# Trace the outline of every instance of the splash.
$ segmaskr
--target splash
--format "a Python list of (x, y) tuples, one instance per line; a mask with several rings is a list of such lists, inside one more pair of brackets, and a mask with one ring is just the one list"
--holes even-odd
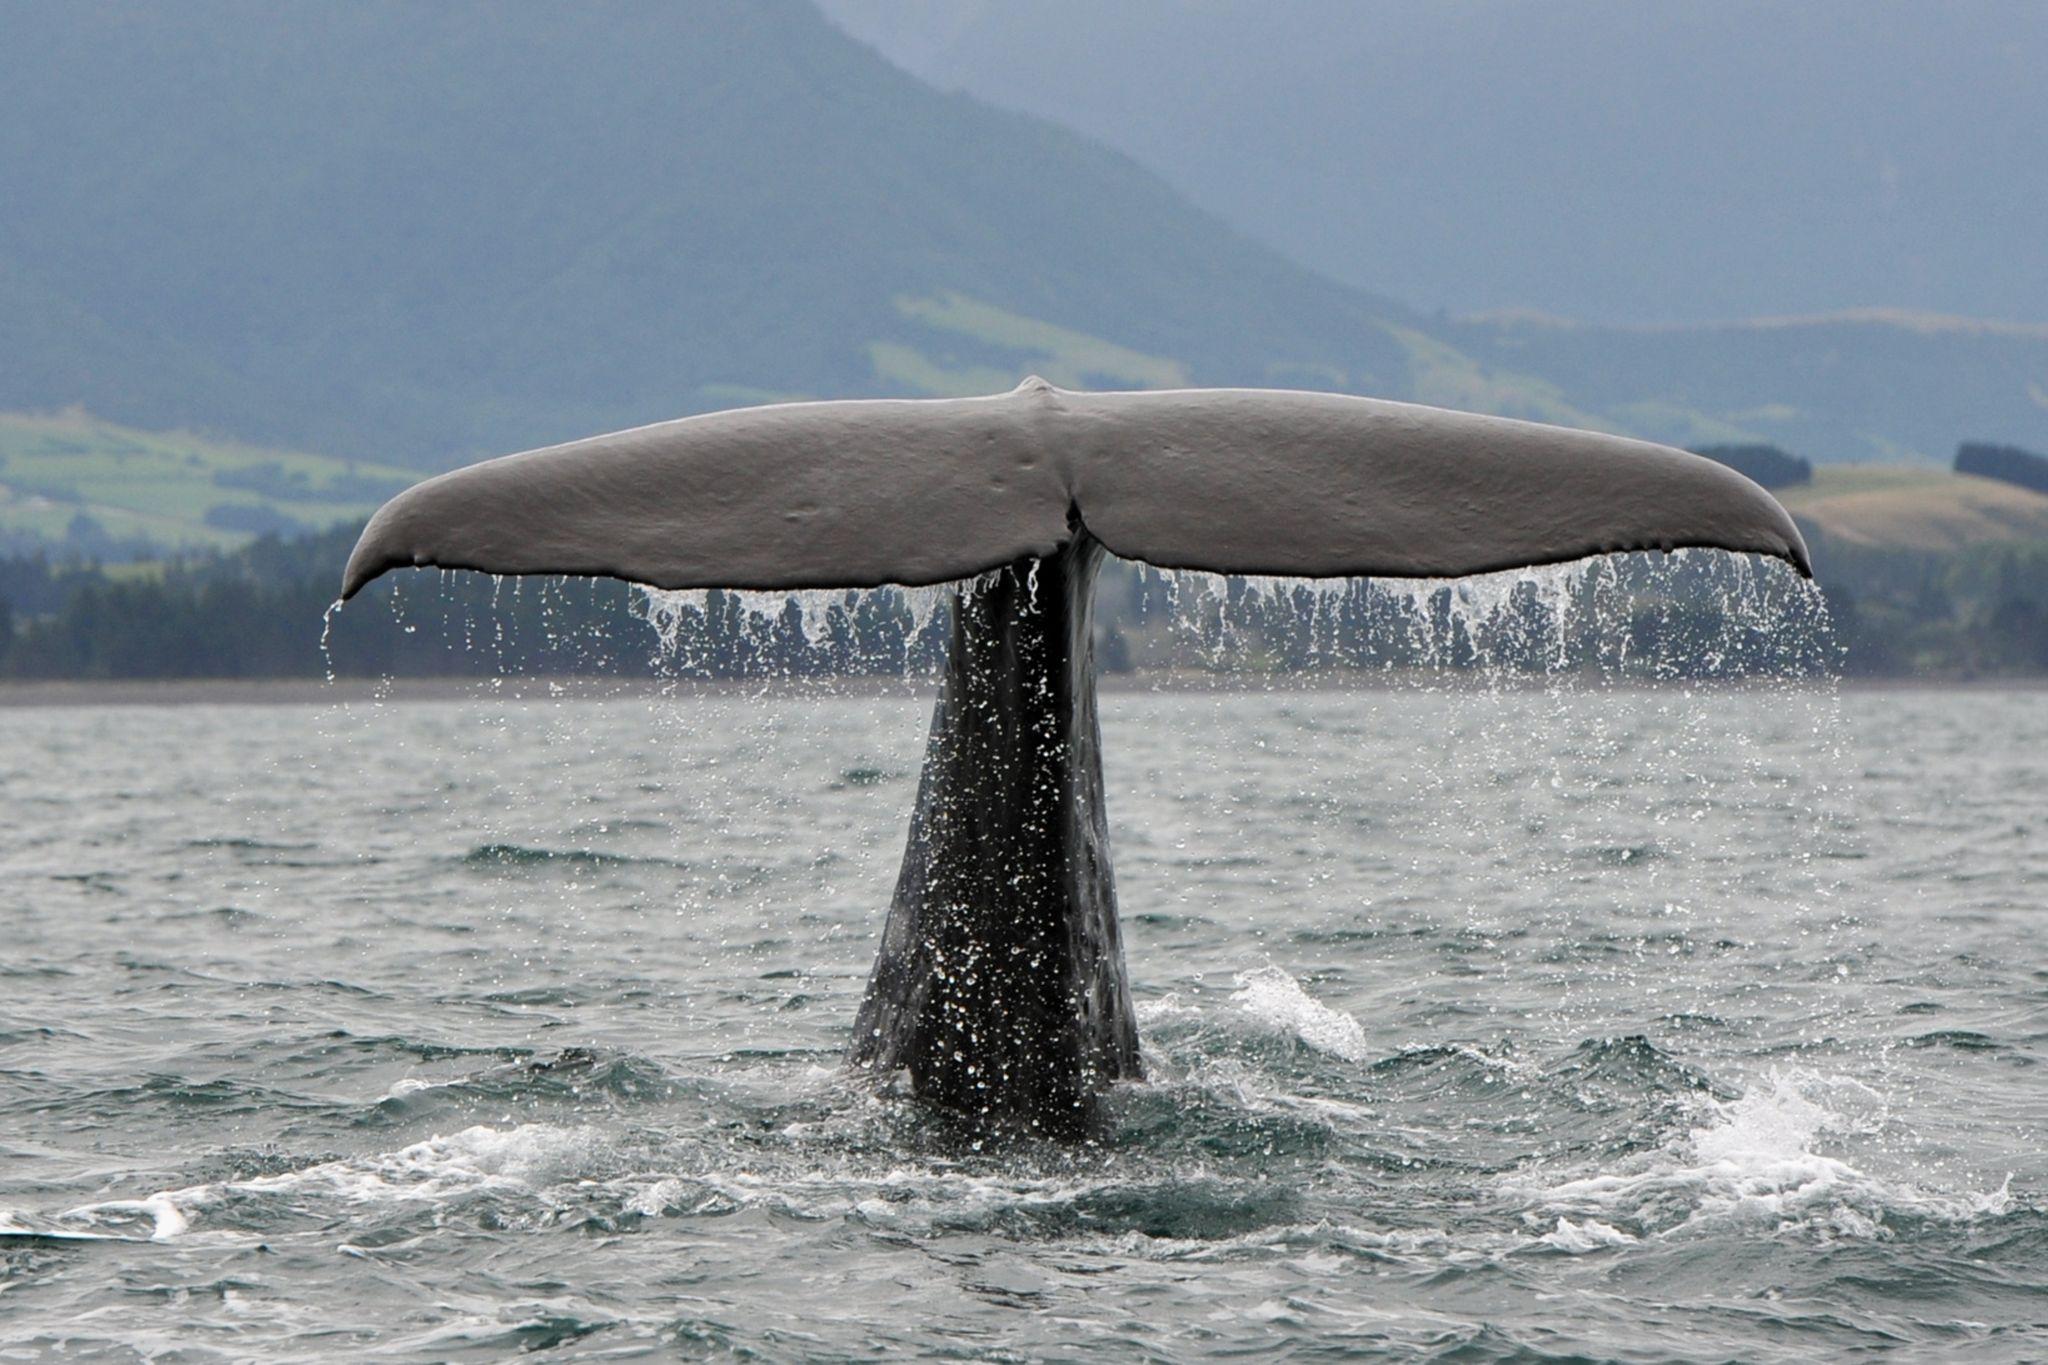
[(1423, 631), (1429, 658), (1447, 659), (1458, 640), (1463, 640), (1475, 656), (1489, 664), (1512, 653), (1527, 653), (1552, 666), (1566, 665), (1575, 612), (1613, 569), (1603, 557), (1457, 579), (1373, 580), (1372, 590), (1380, 600), (1405, 609), (1411, 628)]
[[(1233, 673), (1241, 678), (1327, 671), (1389, 673), (1419, 681), (1459, 672), (1488, 678), (1782, 679), (1838, 673), (1841, 652), (1818, 587), (1777, 562), (1706, 549), (1602, 556), (1459, 578), (1330, 578), (1234, 576), (1113, 561), (1104, 569), (1094, 611), (1106, 668)], [(500, 668), (603, 672), (649, 659), (657, 669), (710, 676), (869, 674), (928, 669), (941, 655), (944, 641), (932, 628), (956, 596), (970, 600), (1009, 568), (975, 578), (914, 587), (785, 590), (661, 589), (638, 584), (595, 587), (587, 603), (564, 596), (565, 584), (544, 579), (522, 604), (519, 581), (503, 596), (503, 579), (465, 589), (466, 573), (443, 574), (439, 608), (468, 654), (487, 646)], [(617, 603), (652, 634), (652, 650), (636, 658), (637, 632), (610, 642), (604, 622), (619, 620)], [(543, 639), (520, 638), (516, 657), (507, 655), (507, 618), (536, 619)], [(399, 632), (412, 635), (418, 626), (395, 591), (390, 600)], [(321, 643), (333, 674), (331, 609)]]
[(830, 646), (841, 634), (854, 634), (857, 622), (894, 621), (908, 645), (924, 638), (935, 620), (957, 600), (970, 600), (1011, 570), (1005, 568), (972, 578), (915, 586), (892, 585), (863, 589), (749, 590), (708, 588), (671, 590), (632, 583), (626, 609), (630, 616), (645, 623), (655, 634), (657, 657), (679, 658), (691, 652), (693, 634), (705, 631), (712, 621), (729, 612), (736, 632), (760, 642), (791, 626), (806, 648), (817, 650)]
[(660, 652), (667, 655), (676, 655), (683, 647), (683, 633), (694, 617), (699, 622), (709, 618), (711, 611), (711, 589), (670, 590), (635, 584), (627, 603), (628, 613), (637, 619), (644, 621), (656, 635)]
[(1598, 1250), (1637, 1245), (1640, 1239), (1602, 1222), (1590, 1218), (1579, 1224), (1568, 1218), (1559, 1217), (1555, 1230), (1536, 1240), (1543, 1244), (1570, 1255), (1581, 1255)]
[(324, 667), (325, 681), (330, 685), (334, 684), (337, 676), (332, 648), (332, 631), (335, 617), (345, 604), (342, 599), (336, 597), (323, 612), (319, 645)]
[(1312, 998), (1295, 978), (1281, 968), (1269, 965), (1236, 976), (1237, 991), (1230, 998), (1248, 1014), (1271, 1027), (1292, 1034), (1311, 1049), (1354, 1062), (1365, 1060), (1370, 1053), (1363, 1028), (1353, 1016), (1326, 1006)]
[(1831, 671), (1840, 661), (1820, 589), (1780, 563), (1710, 550), (1609, 555), (1458, 578), (1352, 578), (1228, 577), (1204, 572), (1141, 570), (1140, 597), (1174, 636), (1213, 669), (1416, 668), (1433, 673), (1456, 669), (1487, 674), (1593, 672), (1610, 676), (1745, 677), (1800, 675)]
[(1859, 1081), (1802, 1071), (1774, 1072), (1733, 1100), (1703, 1100), (1699, 1122), (1680, 1138), (1612, 1173), (1598, 1173), (1523, 1193), (1532, 1199), (1531, 1219), (1585, 1220), (1566, 1238), (1581, 1237), (1597, 1216), (1613, 1228), (1660, 1236), (1734, 1227), (1778, 1233), (1797, 1232), (1826, 1239), (1881, 1239), (1892, 1235), (1891, 1221), (1901, 1216), (1955, 1222), (2007, 1213), (2013, 1205), (2009, 1182), (1994, 1191), (1947, 1195), (1865, 1172), (1843, 1157), (1820, 1150), (1876, 1131), (1885, 1122), (1883, 1095)]
[(292, 1203), (313, 1195), (355, 1205), (397, 1202), (441, 1202), (481, 1191), (526, 1193), (603, 1170), (609, 1155), (608, 1143), (593, 1129), (524, 1123), (510, 1128), (475, 1126), (444, 1136), (435, 1136), (390, 1153), (324, 1162), (280, 1174), (154, 1192), (143, 1199), (106, 1201), (73, 1208), (58, 1216), (55, 1226), (79, 1234), (126, 1228), (140, 1218), (149, 1220), (149, 1240), (172, 1241), (184, 1235), (211, 1211), (252, 1200)]

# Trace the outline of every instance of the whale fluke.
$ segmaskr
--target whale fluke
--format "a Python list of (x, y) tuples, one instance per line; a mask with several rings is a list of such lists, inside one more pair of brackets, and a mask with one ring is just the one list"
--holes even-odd
[(1629, 438), (1360, 397), (1291, 391), (1225, 389), (1111, 393), (1065, 392), (1034, 378), (1008, 394), (983, 398), (792, 403), (706, 414), (503, 457), (429, 479), (391, 500), (372, 519), (346, 567), (344, 598), (389, 569), (410, 566), (613, 577), (663, 588), (811, 588), (921, 585), (974, 576), (1027, 556), (1050, 555), (1084, 527), (1113, 554), (1162, 567), (1301, 576), (1443, 577), (1562, 561), (1604, 552), (1709, 547), (1775, 556), (1810, 574), (1806, 546), (1785, 510), (1749, 479), (1703, 457)]
[(1142, 1070), (1116, 912), (1094, 687), (1091, 593), (1105, 551), (1167, 568), (1309, 576), (1453, 576), (1628, 550), (1710, 547), (1775, 556), (1810, 574), (1806, 548), (1784, 509), (1749, 479), (1703, 457), (1620, 437), (1348, 396), (1251, 390), (1078, 394), (1032, 380), (1008, 395), (971, 399), (800, 403), (711, 414), (505, 457), (431, 479), (391, 500), (371, 519), (345, 570), (344, 598), (389, 569), (412, 565), (621, 578), (658, 587), (796, 588), (926, 584), (1002, 571), (969, 599), (954, 595), (951, 642), (900, 875), (850, 1051), (855, 1065), (908, 1073), (917, 1094), (982, 1126), (1072, 1137), (1093, 1128), (1104, 1088)]

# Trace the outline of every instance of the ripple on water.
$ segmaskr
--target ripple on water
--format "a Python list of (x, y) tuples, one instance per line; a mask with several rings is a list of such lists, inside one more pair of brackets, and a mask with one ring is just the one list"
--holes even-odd
[[(892, 702), (386, 706), (359, 721), (233, 709), (145, 713), (21, 780), (66, 800), (8, 807), (35, 861), (10, 884), (0, 1026), (0, 1267), (10, 1342), (30, 1354), (468, 1357), (721, 1353), (784, 1357), (1343, 1355), (1803, 1360), (1882, 1346), (1929, 1358), (2041, 1356), (2048, 1262), (2040, 1143), (2039, 957), (2022, 907), (2048, 865), (2008, 830), (2037, 826), (2039, 708), (1984, 699), (1996, 721), (1925, 782), (1885, 779), (1883, 799), (1819, 792), (1830, 743), (1968, 727), (1941, 699), (1844, 697), (1850, 737), (1823, 741), (1783, 697), (1615, 691), (1590, 696), (1104, 697), (1120, 867), (1149, 1083), (1117, 1090), (1101, 1140), (1075, 1148), (990, 1143), (842, 1072), (838, 1059), (902, 850), (901, 817), (925, 738), (925, 707)], [(265, 745), (318, 759), (269, 770), (248, 757)], [(1979, 813), (1939, 795), (1968, 787), (1991, 805)], [(1679, 747), (1671, 766), (1620, 760)]]

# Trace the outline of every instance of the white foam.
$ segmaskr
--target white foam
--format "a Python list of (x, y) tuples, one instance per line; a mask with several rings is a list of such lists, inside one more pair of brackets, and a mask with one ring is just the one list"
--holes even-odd
[(624, 1207), (627, 1212), (650, 1218), (660, 1216), (679, 1201), (691, 1188), (690, 1183), (673, 1176), (658, 1179), (634, 1191), (627, 1200)]
[(150, 1218), (152, 1225), (150, 1241), (168, 1241), (177, 1238), (189, 1229), (190, 1221), (171, 1192), (158, 1192), (140, 1200), (119, 1200), (97, 1203), (67, 1212), (63, 1217), (70, 1219), (83, 1216), (89, 1219), (96, 1219), (111, 1215), (117, 1218), (141, 1215)]
[(1288, 972), (1271, 965), (1236, 975), (1237, 990), (1231, 997), (1244, 1011), (1265, 1024), (1295, 1034), (1307, 1047), (1351, 1061), (1363, 1061), (1369, 1054), (1363, 1027), (1350, 1015), (1330, 1008), (1314, 1000)]
[(141, 1202), (142, 1209), (150, 1214), (153, 1220), (152, 1240), (167, 1241), (182, 1235), (190, 1227), (189, 1220), (167, 1195), (159, 1193), (152, 1195)]
[(1638, 1244), (1639, 1239), (1609, 1225), (1592, 1219), (1579, 1223), (1568, 1218), (1560, 1217), (1554, 1230), (1537, 1241), (1574, 1256), (1602, 1249)]
[(528, 1123), (505, 1129), (475, 1126), (448, 1136), (435, 1136), (392, 1152), (325, 1162), (282, 1174), (156, 1192), (140, 1200), (109, 1201), (77, 1207), (61, 1215), (62, 1220), (91, 1223), (143, 1214), (153, 1219), (152, 1240), (167, 1241), (183, 1235), (204, 1210), (237, 1195), (318, 1195), (354, 1203), (443, 1200), (489, 1188), (531, 1190), (590, 1172), (602, 1159), (605, 1145), (595, 1130)]
[(1856, 1239), (1886, 1237), (1885, 1218), (1891, 1212), (1954, 1222), (2007, 1212), (2012, 1202), (2008, 1186), (1988, 1193), (1941, 1194), (1865, 1172), (1842, 1157), (1815, 1150), (1872, 1128), (1881, 1112), (1882, 1096), (1859, 1082), (1801, 1071), (1773, 1072), (1733, 1101), (1702, 1100), (1699, 1123), (1682, 1137), (1613, 1171), (1583, 1176), (1546, 1187), (1513, 1191), (1529, 1199), (1540, 1216), (1603, 1218), (1662, 1236), (1732, 1226)]
[(0, 1240), (15, 1238), (58, 1241), (100, 1242), (136, 1241), (140, 1239), (116, 1233), (107, 1233), (48, 1226), (22, 1222), (13, 1210), (0, 1210)]
[(1183, 1001), (1177, 993), (1170, 992), (1157, 999), (1137, 1002), (1134, 1009), (1137, 1021), (1142, 1026), (1149, 1026), (1168, 1019), (1195, 1017), (1200, 1013), (1199, 1009)]

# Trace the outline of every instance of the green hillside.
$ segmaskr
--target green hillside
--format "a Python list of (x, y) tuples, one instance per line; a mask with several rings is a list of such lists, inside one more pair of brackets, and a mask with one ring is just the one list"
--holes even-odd
[(298, 533), (360, 518), (418, 477), (416, 471), (204, 439), (187, 434), (143, 432), (75, 412), (53, 417), (0, 413), (0, 546), (64, 545), (100, 555), (123, 542), (168, 549), (228, 548), (246, 543), (262, 532)]
[(1939, 554), (1998, 544), (2048, 544), (2048, 495), (2010, 484), (1934, 468), (1840, 465), (1818, 467), (1810, 484), (1777, 490), (1776, 496), (1810, 532), (1816, 528), (1827, 543), (1865, 548), (1912, 550)]

